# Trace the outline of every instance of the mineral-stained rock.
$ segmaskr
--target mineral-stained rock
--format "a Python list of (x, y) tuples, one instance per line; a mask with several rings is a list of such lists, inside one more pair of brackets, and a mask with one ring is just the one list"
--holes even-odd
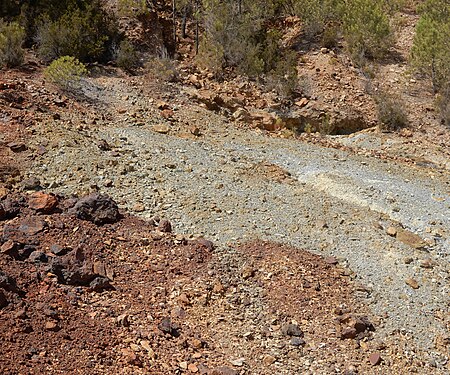
[(102, 195), (95, 193), (80, 199), (69, 212), (75, 214), (80, 219), (90, 221), (97, 225), (101, 225), (107, 223), (113, 223), (120, 220), (121, 216), (116, 202), (106, 195)]
[(37, 192), (32, 194), (28, 202), (29, 208), (39, 212), (48, 213), (52, 212), (57, 206), (58, 202), (57, 198), (52, 194), (48, 194), (41, 192)]

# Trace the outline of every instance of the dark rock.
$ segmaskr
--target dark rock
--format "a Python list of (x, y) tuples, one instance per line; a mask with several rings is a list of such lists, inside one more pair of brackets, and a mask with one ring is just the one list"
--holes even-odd
[(94, 280), (90, 282), (89, 287), (93, 290), (97, 292), (104, 291), (102, 290), (112, 289), (112, 287), (108, 278), (101, 276), (99, 276), (94, 279)]
[(22, 185), (24, 190), (37, 190), (41, 189), (41, 183), (39, 179), (35, 177), (31, 177), (27, 179), (26, 178), (23, 182), (22, 180)]
[(18, 168), (16, 167), (11, 166), (7, 165), (0, 165), (0, 181), (5, 182), (11, 177), (15, 177), (20, 176), (20, 172)]
[(97, 225), (101, 225), (107, 223), (116, 223), (121, 217), (116, 202), (106, 195), (101, 195), (96, 193), (80, 199), (70, 211), (71, 213), (76, 215), (80, 219), (90, 221)]
[(70, 248), (71, 247), (64, 247), (57, 244), (53, 244), (50, 248), (51, 253), (55, 254), (53, 255), (61, 256), (65, 255), (74, 249)]
[(0, 204), (0, 220), (4, 220), (13, 218), (19, 214), (20, 210), (20, 206), (18, 202), (9, 198), (4, 199)]
[(27, 149), (27, 147), (24, 143), (20, 143), (12, 142), (7, 144), (7, 148), (8, 146), (11, 150), (12, 151), (16, 153), (26, 151)]
[(6, 290), (6, 291), (10, 291), (15, 293), (19, 292), (18, 291), (17, 285), (15, 280), (2, 271), (0, 271), (0, 288)]
[(303, 337), (304, 334), (302, 330), (295, 324), (286, 324), (281, 328), (283, 335), (288, 336)]
[(160, 221), (158, 226), (158, 230), (165, 233), (170, 233), (172, 230), (172, 226), (169, 220), (165, 219), (164, 219)]
[(16, 259), (22, 260), (26, 259), (30, 257), (32, 253), (36, 251), (36, 247), (32, 245), (28, 245), (20, 246), (18, 252), (18, 256)]
[(214, 249), (214, 245), (212, 241), (207, 240), (203, 238), (199, 238), (194, 241), (196, 242), (202, 246), (206, 248), (210, 251), (212, 251)]
[(32, 262), (41, 263), (46, 263), (48, 260), (48, 258), (46, 254), (40, 251), (34, 251), (29, 255), (28, 259)]
[(38, 212), (51, 213), (56, 207), (58, 203), (57, 198), (52, 194), (48, 194), (41, 192), (37, 192), (32, 194), (29, 200), (28, 204), (29, 208), (30, 208)]
[(3, 291), (1, 289), (0, 291), (0, 309), (1, 309), (7, 306), (8, 305), (8, 301)]
[(344, 327), (341, 332), (341, 339), (352, 339), (357, 337), (360, 339), (368, 335), (369, 331), (374, 331), (375, 329), (373, 325), (366, 316), (362, 316), (358, 317), (350, 315), (343, 315), (338, 318), (338, 320)]
[(102, 139), (97, 142), (97, 144), (98, 148), (103, 151), (110, 151), (111, 149), (111, 148), (107, 141)]
[(159, 329), (163, 332), (169, 334), (174, 337), (178, 337), (180, 336), (179, 327), (177, 324), (172, 322), (170, 317), (164, 317), (158, 326), (158, 330)]
[(341, 331), (341, 338), (344, 339), (353, 339), (356, 337), (357, 333), (357, 332), (355, 328), (347, 327)]
[(290, 344), (296, 347), (303, 346), (307, 343), (302, 339), (294, 336), (290, 341)]

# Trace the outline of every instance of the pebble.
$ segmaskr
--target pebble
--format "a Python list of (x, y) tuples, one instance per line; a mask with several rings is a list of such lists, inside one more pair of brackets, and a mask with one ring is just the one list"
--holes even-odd
[(375, 366), (381, 363), (381, 356), (379, 352), (375, 352), (369, 355), (369, 361), (372, 366)]
[(414, 289), (418, 289), (419, 288), (419, 284), (418, 284), (417, 280), (416, 280), (412, 278), (409, 278), (405, 280), (405, 283), (409, 286)]
[(275, 361), (276, 363), (276, 358), (274, 356), (270, 355), (266, 355), (263, 359), (263, 364), (268, 367), (269, 366), (273, 364)]

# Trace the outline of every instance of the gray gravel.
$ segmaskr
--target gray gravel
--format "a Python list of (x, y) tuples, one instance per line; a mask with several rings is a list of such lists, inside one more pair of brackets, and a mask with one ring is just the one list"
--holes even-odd
[[(319, 254), (336, 256), (344, 266), (355, 272), (357, 281), (364, 287), (361, 295), (381, 320), (378, 331), (381, 336), (400, 330), (409, 333), (423, 349), (432, 349), (435, 335), (449, 336), (444, 322), (435, 316), (448, 315), (449, 297), (450, 204), (448, 172), (416, 168), (388, 161), (366, 158), (289, 139), (272, 138), (254, 130), (238, 130), (222, 116), (194, 106), (181, 106), (175, 115), (184, 122), (199, 125), (204, 135), (194, 139), (183, 139), (175, 130), (166, 135), (153, 132), (154, 109), (143, 101), (139, 104), (147, 110), (146, 126), (137, 126), (124, 114), (114, 123), (94, 129), (79, 131), (64, 123), (43, 124), (37, 137), (59, 139), (30, 173), (40, 178), (53, 191), (66, 194), (86, 192), (95, 185), (118, 201), (121, 206), (133, 210), (140, 204), (146, 209), (136, 214), (146, 217), (157, 215), (170, 218), (177, 233), (202, 235), (215, 241), (222, 248), (256, 238), (292, 244)], [(399, 224), (419, 235), (429, 243), (427, 250), (416, 250), (387, 235), (386, 227)], [(280, 182), (264, 171), (263, 163), (277, 165), (292, 176)], [(99, 149), (94, 142), (105, 139), (120, 156)], [(433, 269), (420, 268), (420, 261), (429, 257), (437, 263)], [(420, 289), (412, 289), (405, 282), (409, 277), (419, 281)], [(112, 90), (110, 102), (119, 101)]]

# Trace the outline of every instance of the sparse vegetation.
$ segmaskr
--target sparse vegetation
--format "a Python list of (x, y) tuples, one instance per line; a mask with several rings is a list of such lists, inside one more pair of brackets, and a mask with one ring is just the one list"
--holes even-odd
[(70, 56), (63, 56), (56, 60), (55, 60), (46, 68), (44, 73), (46, 78), (54, 84), (64, 90), (69, 91), (75, 91), (79, 89), (81, 84), (82, 77), (88, 73), (85, 65), (75, 58)]
[(139, 56), (136, 50), (132, 44), (129, 40), (123, 40), (120, 44), (117, 52), (116, 61), (117, 65), (121, 68), (127, 71), (131, 71), (139, 66), (140, 64)]
[(382, 91), (377, 93), (374, 97), (375, 101), (377, 105), (377, 110), (379, 125), (380, 130), (385, 131), (393, 131), (408, 126), (408, 121), (407, 116), (404, 110), (404, 106), (400, 99), (393, 94)]
[(109, 46), (117, 34), (116, 26), (114, 21), (104, 10), (101, 5), (100, 1), (94, 1), (88, 5), (77, 7), (71, 7), (60, 17), (56, 19), (51, 19), (48, 15), (44, 15), (39, 22), (36, 39), (38, 44), (38, 53), (45, 61), (49, 62), (59, 57), (68, 55), (73, 56), (82, 61), (86, 62), (102, 60), (107, 58)]
[(175, 61), (169, 58), (166, 53), (162, 53), (158, 56), (156, 56), (147, 62), (144, 67), (148, 75), (153, 79), (162, 83), (165, 82), (173, 82), (177, 80), (178, 76), (178, 72)]
[(0, 19), (0, 68), (3, 66), (10, 67), (14, 67), (19, 66), (23, 63), (24, 59), (24, 51), (22, 47), (24, 40), (25, 35), (25, 31), (19, 24), (15, 22), (7, 23)]

